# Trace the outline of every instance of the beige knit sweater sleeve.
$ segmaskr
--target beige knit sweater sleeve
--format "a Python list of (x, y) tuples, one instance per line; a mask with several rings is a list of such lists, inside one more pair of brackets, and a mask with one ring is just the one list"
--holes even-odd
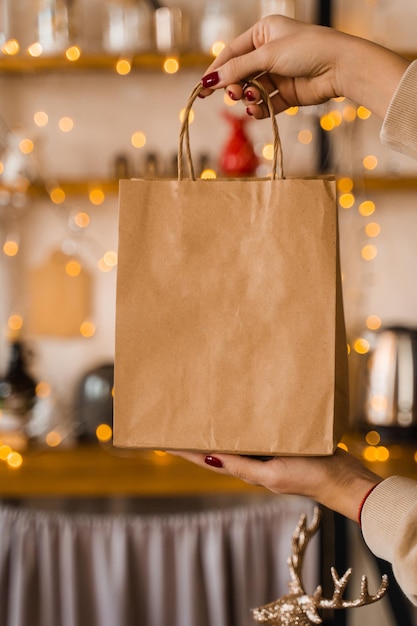
[(417, 159), (417, 60), (410, 64), (400, 82), (389, 106), (381, 131), (380, 137), (382, 143), (395, 150)]
[(377, 556), (392, 563), (394, 574), (400, 586), (414, 604), (417, 604), (417, 481), (399, 476), (393, 476), (381, 482), (371, 493), (365, 502), (361, 515), (363, 537), (371, 551)]
[[(371, 493), (365, 502), (361, 516), (363, 536), (370, 550), (377, 556), (392, 563), (394, 574), (400, 586), (414, 604), (417, 604), (417, 481), (397, 476), (393, 476), (381, 482)], [(380, 135), (382, 143), (417, 160), (417, 61), (413, 61), (408, 68), (398, 86), (385, 117)]]

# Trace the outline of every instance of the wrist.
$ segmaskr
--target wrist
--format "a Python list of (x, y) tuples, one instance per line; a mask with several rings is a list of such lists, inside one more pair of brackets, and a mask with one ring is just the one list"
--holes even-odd
[(350, 41), (341, 42), (342, 52), (338, 58), (337, 72), (340, 95), (345, 96), (356, 103), (367, 107), (376, 115), (382, 119), (385, 117), (388, 107), (400, 81), (410, 62), (410, 61), (391, 51), (379, 45), (364, 39), (348, 35), (343, 35)]

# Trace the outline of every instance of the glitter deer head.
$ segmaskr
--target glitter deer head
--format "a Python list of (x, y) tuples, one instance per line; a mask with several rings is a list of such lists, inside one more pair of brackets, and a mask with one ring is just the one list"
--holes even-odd
[(380, 586), (375, 596), (368, 593), (368, 584), (366, 576), (362, 576), (360, 596), (353, 600), (346, 600), (342, 598), (353, 569), (348, 569), (342, 577), (338, 576), (335, 568), (331, 568), (331, 573), (334, 585), (334, 591), (331, 599), (323, 599), (321, 586), (317, 587), (312, 596), (304, 591), (301, 578), (301, 574), (303, 559), (308, 542), (318, 529), (320, 522), (320, 510), (316, 507), (311, 525), (307, 526), (306, 515), (301, 516), (292, 538), (292, 554), (287, 560), (291, 577), (289, 584), (289, 593), (275, 601), (253, 610), (253, 616), (256, 622), (272, 626), (307, 626), (323, 623), (319, 613), (319, 609), (333, 609), (358, 607), (373, 603), (382, 598), (388, 588), (388, 580), (386, 574), (382, 578)]

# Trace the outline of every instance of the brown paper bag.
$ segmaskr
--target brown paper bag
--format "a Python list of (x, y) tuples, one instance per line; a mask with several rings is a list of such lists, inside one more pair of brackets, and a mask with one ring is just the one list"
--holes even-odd
[(180, 147), (185, 140), (192, 179), (182, 179), (181, 150), (179, 157), (179, 180), (129, 180), (120, 182), (119, 247), (115, 371), (114, 445), (123, 447), (188, 450), (267, 455), (331, 455), (342, 434), (347, 418), (347, 356), (340, 280), (335, 182), (330, 178), (284, 179), (278, 133), (274, 116), (275, 154), (272, 179), (228, 180), (195, 180), (190, 157), (187, 118), (198, 89), (191, 96), (181, 134)]

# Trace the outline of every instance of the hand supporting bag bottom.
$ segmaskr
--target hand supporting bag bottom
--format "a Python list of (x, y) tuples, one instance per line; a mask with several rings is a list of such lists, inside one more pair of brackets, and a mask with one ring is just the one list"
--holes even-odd
[(179, 180), (128, 180), (120, 182), (115, 374), (114, 445), (122, 447), (187, 450), (270, 455), (331, 455), (346, 425), (348, 409), (347, 358), (340, 277), (335, 182), (329, 178), (283, 178), (281, 151), (275, 117), (271, 116), (274, 131), (275, 151), (272, 179), (226, 180), (195, 180), (189, 148), (187, 116), (199, 88), (195, 88), (186, 111), (180, 145), (185, 141), (191, 179), (183, 179), (179, 152)]

